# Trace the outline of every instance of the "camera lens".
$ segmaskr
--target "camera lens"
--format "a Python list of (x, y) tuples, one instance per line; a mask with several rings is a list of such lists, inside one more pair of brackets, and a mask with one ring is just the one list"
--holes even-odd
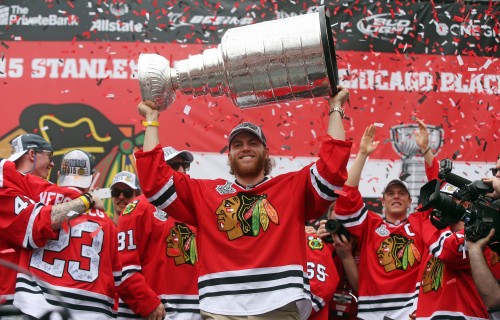
[(325, 229), (330, 233), (337, 233), (338, 230), (341, 224), (336, 220), (334, 219), (329, 219), (325, 224)]

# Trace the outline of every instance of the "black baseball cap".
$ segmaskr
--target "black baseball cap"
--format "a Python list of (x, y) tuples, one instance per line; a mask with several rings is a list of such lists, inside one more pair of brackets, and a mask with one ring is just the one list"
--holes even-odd
[(7, 159), (13, 162), (17, 160), (28, 151), (33, 149), (36, 150), (53, 151), (51, 144), (44, 139), (40, 136), (35, 134), (24, 134), (17, 137), (11, 141), (11, 156)]
[(249, 122), (243, 122), (235, 127), (231, 132), (228, 139), (229, 144), (229, 146), (236, 135), (242, 132), (248, 132), (253, 134), (258, 137), (261, 142), (266, 146), (266, 139), (261, 127)]

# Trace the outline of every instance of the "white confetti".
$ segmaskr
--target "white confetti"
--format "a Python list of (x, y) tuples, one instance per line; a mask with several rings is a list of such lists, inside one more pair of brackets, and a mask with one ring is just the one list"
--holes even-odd
[(459, 55), (457, 55), (457, 59), (460, 66), (462, 66), (464, 64), (463, 61), (462, 57)]
[(482, 69), (488, 69), (489, 65), (490, 66), (492, 62), (491, 58), (490, 60), (489, 58), (481, 68)]
[(449, 100), (452, 106), (455, 107), (456, 107), (456, 105), (454, 101), (450, 98), (449, 99)]
[(41, 131), (47, 131), (49, 128), (49, 126), (45, 126), (41, 128)]
[(189, 115), (191, 108), (189, 105), (186, 105), (184, 108), (183, 112), (185, 113), (183, 114)]
[(379, 123), (375, 122), (374, 125), (376, 127), (381, 127), (379, 128), (384, 127), (384, 124), (383, 123)]

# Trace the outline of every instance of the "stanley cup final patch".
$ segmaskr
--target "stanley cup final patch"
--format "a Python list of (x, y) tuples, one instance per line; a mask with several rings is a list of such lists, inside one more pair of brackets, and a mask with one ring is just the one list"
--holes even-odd
[(222, 195), (227, 194), (232, 194), (236, 192), (236, 191), (232, 186), (232, 182), (228, 181), (227, 180), (225, 185), (220, 185), (216, 186), (216, 191), (220, 194)]
[(163, 222), (167, 220), (168, 216), (167, 213), (160, 209), (156, 208), (156, 211), (154, 213), (154, 217), (159, 220)]
[(390, 233), (388, 229), (387, 229), (385, 224), (381, 224), (375, 231), (378, 235), (384, 237), (389, 235)]

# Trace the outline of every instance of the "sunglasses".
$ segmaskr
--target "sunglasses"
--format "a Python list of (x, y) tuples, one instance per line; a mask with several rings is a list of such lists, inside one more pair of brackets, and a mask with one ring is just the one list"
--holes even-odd
[(494, 177), (495, 176), (496, 176), (500, 169), (500, 168), (490, 168), (489, 171), (490, 169)]
[(123, 192), (123, 196), (126, 198), (130, 198), (133, 197), (134, 193), (134, 190), (130, 189), (112, 189), (111, 192), (111, 196), (115, 198), (118, 198)]
[(188, 171), (190, 168), (190, 164), (185, 162), (167, 162), (167, 163), (173, 170), (178, 171), (181, 166), (183, 167), (184, 171)]
[(41, 150), (39, 149), (34, 151), (36, 151), (36, 153), (43, 153), (47, 155), (49, 159), (50, 162), (52, 162), (53, 158), (53, 151), (47, 150)]

